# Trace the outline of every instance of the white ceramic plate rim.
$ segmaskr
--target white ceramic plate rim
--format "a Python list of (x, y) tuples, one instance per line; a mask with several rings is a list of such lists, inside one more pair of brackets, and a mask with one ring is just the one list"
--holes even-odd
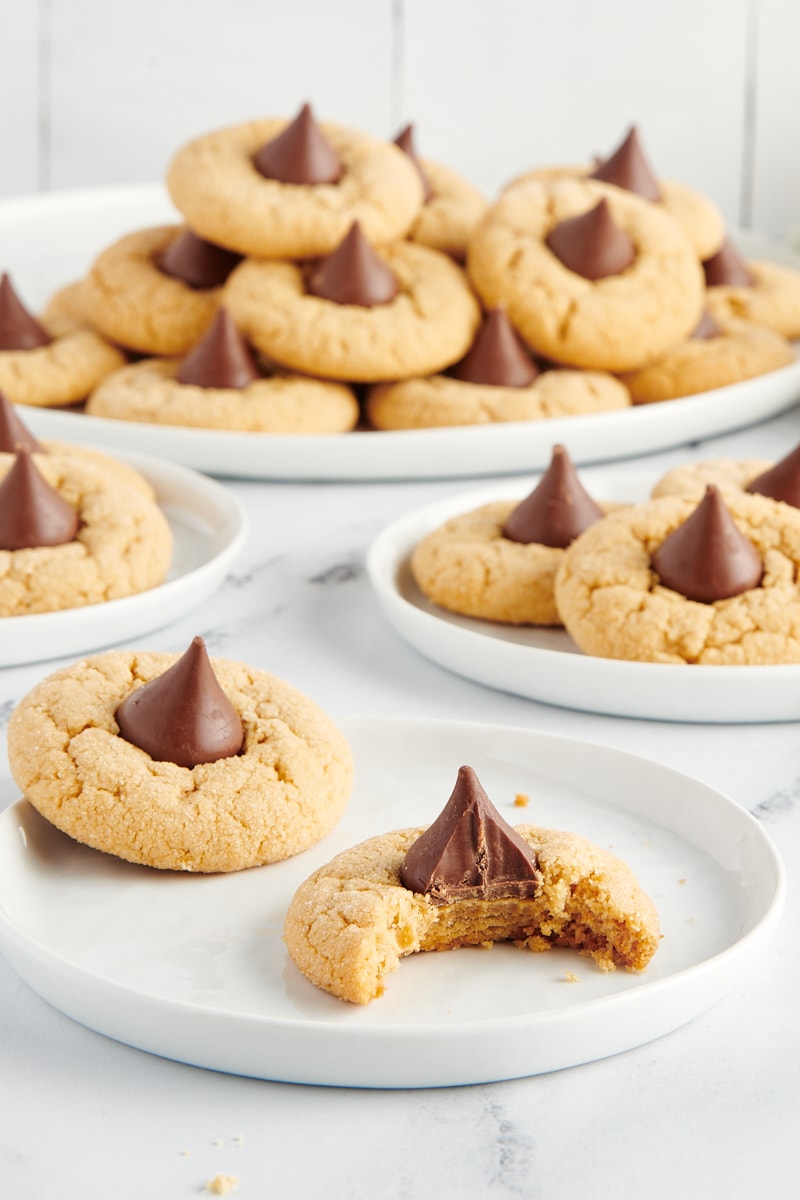
[[(413, 599), (404, 596), (399, 579), (408, 575), (408, 559), (418, 541), (450, 517), (497, 499), (522, 499), (533, 487), (533, 479), (525, 483), (507, 482), (460, 494), (413, 511), (387, 525), (367, 549), (367, 573), (387, 620), (408, 643), (432, 661), (476, 682), (556, 706), (626, 717), (697, 723), (759, 723), (800, 719), (800, 665), (746, 666), (689, 666), (604, 659), (503, 639), (503, 627), (464, 618), (436, 609), (411, 581), (406, 583)], [(597, 499), (644, 500), (659, 475), (622, 467), (583, 471), (580, 478)], [(532, 628), (527, 635), (534, 641), (539, 635)]]
[[(148, 1051), (214, 1069), (288, 1081), (341, 1086), (392, 1087), (452, 1086), (539, 1073), (614, 1054), (669, 1032), (714, 1004), (741, 976), (745, 961), (761, 950), (775, 929), (784, 900), (785, 884), (783, 865), (768, 836), (752, 816), (718, 791), (673, 769), (609, 747), (528, 730), (472, 723), (353, 718), (341, 723), (362, 762), (375, 734), (423, 739), (435, 748), (441, 736), (463, 739), (471, 747), (503, 736), (541, 763), (550, 751), (556, 760), (577, 761), (577, 750), (587, 753), (594, 767), (569, 766), (571, 782), (594, 770), (600, 760), (634, 779), (644, 770), (663, 787), (690, 790), (697, 804), (708, 809), (695, 829), (691, 818), (662, 809), (630, 783), (631, 796), (615, 794), (615, 807), (664, 826), (697, 848), (703, 821), (714, 830), (708, 852), (712, 860), (732, 838), (757, 859), (762, 882), (760, 896), (748, 898), (747, 929), (723, 949), (693, 965), (626, 991), (541, 1012), (444, 1024), (432, 1023), (409, 1027), (373, 1026), (249, 1015), (223, 1008), (209, 1009), (128, 985), (82, 966), (28, 934), (0, 906), (0, 945), (21, 976), (58, 1008), (97, 1031)], [(19, 803), (0, 816), (0, 838), (18, 840), (13, 827)], [(591, 1022), (591, 1049), (572, 1047), (572, 1034), (586, 1022)], [(255, 1059), (253, 1069), (243, 1068), (248, 1044)], [(370, 811), (373, 833), (382, 816)], [(602, 808), (610, 798), (596, 796), (594, 802)], [(745, 877), (737, 885), (745, 898)]]
[[(628, 457), (726, 432), (764, 420), (792, 406), (800, 397), (800, 362), (769, 374), (695, 397), (622, 411), (540, 421), (416, 431), (364, 432), (342, 435), (245, 434), (123, 422), (62, 411), (25, 407), (22, 416), (36, 435), (152, 451), (155, 436), (165, 457), (211, 474), (240, 478), (338, 480), (447, 478), (523, 471), (545, 466), (554, 442), (567, 442), (574, 461), (581, 464)], [(59, 193), (0, 202), (0, 241), (4, 232), (23, 241), (70, 222), (90, 224), (80, 231), (91, 255), (100, 251), (107, 242), (96, 243), (94, 224), (130, 213), (130, 229), (180, 218), (172, 209), (164, 188), (157, 184)], [(744, 231), (736, 239), (748, 257), (765, 257), (797, 266), (799, 260), (786, 248)]]
[(217, 586), (243, 546), (247, 532), (247, 516), (235, 495), (221, 484), (186, 467), (132, 451), (103, 446), (99, 448), (138, 470), (156, 490), (158, 499), (176, 487), (206, 510), (211, 510), (220, 524), (220, 545), (205, 561), (151, 589), (129, 596), (51, 613), (40, 613), (1, 618), (0, 623), (0, 666), (18, 665), (80, 653), (134, 637), (169, 624), (201, 603)]

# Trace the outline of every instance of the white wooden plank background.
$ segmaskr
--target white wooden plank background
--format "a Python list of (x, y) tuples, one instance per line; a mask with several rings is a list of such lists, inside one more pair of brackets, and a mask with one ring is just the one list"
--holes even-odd
[(172, 154), (190, 135), (251, 116), (291, 114), (308, 98), (321, 116), (392, 137), (405, 120), (414, 119), (421, 152), (455, 166), (494, 196), (500, 184), (528, 167), (547, 162), (579, 161), (614, 148), (630, 122), (637, 121), (657, 173), (691, 184), (715, 198), (728, 220), (783, 238), (800, 225), (800, 82), (795, 49), (800, 43), (800, 7), (795, 0), (674, 0), (658, 6), (635, 0), (562, 0), (557, 6), (536, 0), (292, 0), (116, 0), (0, 0), (0, 195), (160, 179)]

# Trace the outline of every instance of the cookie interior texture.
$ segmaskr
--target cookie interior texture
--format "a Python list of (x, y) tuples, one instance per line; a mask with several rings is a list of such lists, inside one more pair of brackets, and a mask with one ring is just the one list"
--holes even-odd
[(563, 946), (592, 957), (601, 970), (643, 970), (656, 950), (660, 937), (657, 911), (651, 899), (643, 892), (626, 863), (575, 834), (528, 826), (515, 827), (536, 853), (543, 876), (542, 893), (531, 899), (463, 900), (440, 906), (402, 886), (399, 871), (406, 853), (423, 829), (406, 829), (378, 836), (345, 851), (303, 883), (292, 900), (286, 919), (285, 938), (292, 960), (311, 982), (341, 999), (363, 1004), (383, 994), (386, 976), (398, 967), (400, 958), (417, 952), (509, 941), (535, 952)]

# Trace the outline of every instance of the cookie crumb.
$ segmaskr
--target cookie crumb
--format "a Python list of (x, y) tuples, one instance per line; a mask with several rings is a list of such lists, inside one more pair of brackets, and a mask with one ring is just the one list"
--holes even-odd
[(678, 883), (681, 886), (686, 884), (687, 880), (684, 876), (683, 878), (679, 878)]
[(564, 976), (564, 981), (568, 983), (579, 983), (580, 981), (579, 976), (570, 970), (566, 970)]
[(190, 1155), (190, 1152), (187, 1148), (178, 1153), (182, 1157), (187, 1157), (187, 1159)]
[(205, 1188), (209, 1192), (216, 1195), (225, 1195), (229, 1193), (238, 1186), (239, 1180), (237, 1176), (222, 1174), (217, 1174), (214, 1178), (206, 1183)]
[(238, 1147), (242, 1147), (244, 1144), (244, 1134), (239, 1133), (232, 1139), (234, 1144)]
[(224, 1143), (223, 1139), (218, 1138), (218, 1139), (213, 1140), (211, 1144), (214, 1146), (222, 1146)]
[(514, 800), (514, 805), (517, 807), (523, 808), (528, 806), (530, 802), (530, 798), (528, 794), (524, 793), (516, 793)]

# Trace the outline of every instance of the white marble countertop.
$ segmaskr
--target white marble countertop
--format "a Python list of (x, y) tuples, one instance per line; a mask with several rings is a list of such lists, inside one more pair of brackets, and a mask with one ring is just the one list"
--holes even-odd
[[(616, 1057), (548, 1075), (502, 1083), (442, 1090), (373, 1092), (280, 1084), (217, 1074), (152, 1056), (106, 1039), (76, 1024), (37, 997), (0, 957), (0, 1173), (3, 1194), (28, 1200), (164, 1197), (173, 1200), (198, 1194), (217, 1173), (238, 1176), (237, 1196), (408, 1197), (421, 1190), (444, 1197), (584, 1197), (590, 1188), (596, 1195), (717, 1197), (729, 1192), (794, 1195), (800, 1058), (794, 1010), (800, 979), (800, 949), (790, 932), (800, 915), (794, 882), (800, 868), (800, 739), (796, 723), (741, 726), (687, 725), (620, 719), (552, 708), (470, 683), (431, 664), (403, 642), (385, 623), (364, 573), (365, 551), (385, 523), (415, 507), (475, 487), (475, 480), (397, 484), (231, 484), (252, 518), (249, 542), (222, 589), (199, 610), (146, 639), (151, 649), (181, 649), (199, 632), (213, 654), (246, 660), (290, 680), (337, 717), (359, 714), (462, 719), (516, 725), (601, 742), (670, 764), (719, 788), (763, 821), (789, 869), (789, 897), (779, 935), (754, 972), (704, 1015), (670, 1035)], [(800, 441), (800, 410), (753, 429), (622, 465), (657, 472), (693, 456), (780, 457)], [(7, 669), (0, 675), (0, 717), (4, 725), (13, 706), (54, 664)], [(0, 773), (0, 808), (18, 798), (3, 757)]]

